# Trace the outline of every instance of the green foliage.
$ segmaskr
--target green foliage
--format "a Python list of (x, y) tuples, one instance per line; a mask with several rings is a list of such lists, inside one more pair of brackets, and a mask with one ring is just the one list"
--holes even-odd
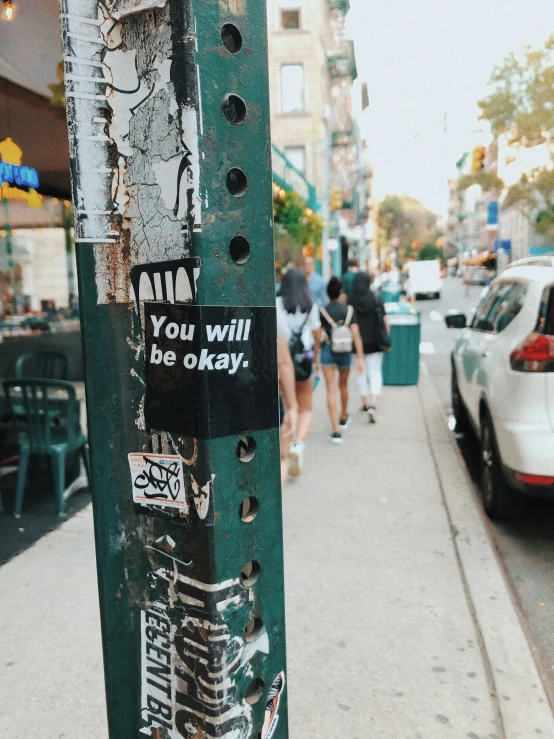
[(478, 103), (481, 110), (481, 118), (489, 121), (494, 135), (505, 134), (509, 144), (515, 146), (530, 147), (542, 144), (552, 146), (554, 140), (554, 36), (553, 34), (540, 49), (524, 48), (520, 54), (510, 53), (503, 61), (502, 65), (495, 68), (489, 82), (494, 88), (493, 92)]
[(296, 245), (300, 247), (307, 245), (319, 246), (322, 240), (323, 226), (323, 219), (307, 208), (306, 203), (296, 192), (292, 191), (286, 193), (284, 197), (274, 202), (274, 222), (291, 236)]
[(535, 230), (539, 233), (544, 234), (550, 234), (554, 232), (554, 205), (550, 204), (547, 208), (539, 212), (536, 218)]
[(463, 175), (459, 178), (457, 186), (458, 191), (461, 192), (476, 184), (480, 186), (484, 192), (492, 191), (501, 192), (504, 186), (503, 180), (494, 172), (482, 170), (477, 173)]
[(482, 119), (488, 120), (495, 136), (504, 134), (509, 145), (516, 149), (544, 145), (550, 155), (550, 162), (522, 174), (520, 180), (509, 188), (503, 202), (503, 208), (516, 206), (528, 215), (539, 208), (536, 224), (537, 231), (554, 239), (554, 223), (551, 217), (552, 206), (554, 202), (554, 173), (552, 169), (554, 162), (554, 34), (538, 50), (526, 46), (519, 54), (511, 53), (504, 59), (502, 65), (494, 69), (490, 82), (493, 87), (492, 93), (479, 102)]
[(426, 243), (418, 252), (417, 257), (418, 261), (429, 260), (442, 259), (443, 253), (441, 249), (437, 247), (434, 243)]
[(380, 224), (384, 232), (386, 242), (390, 243), (393, 238), (399, 238), (398, 255), (401, 263), (411, 256), (417, 256), (419, 252), (412, 248), (412, 243), (418, 241), (423, 243), (436, 241), (440, 235), (437, 228), (437, 215), (428, 210), (425, 206), (413, 197), (405, 195), (387, 195), (381, 204), (379, 211)]

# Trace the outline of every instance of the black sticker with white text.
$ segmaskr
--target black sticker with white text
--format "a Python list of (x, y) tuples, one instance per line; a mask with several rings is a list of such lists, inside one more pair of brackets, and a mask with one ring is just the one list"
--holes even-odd
[(226, 307), (146, 302), (145, 307), (145, 341), (146, 385), (145, 418), (148, 427), (189, 437), (212, 438), (278, 427), (278, 402), (275, 309), (270, 307)]

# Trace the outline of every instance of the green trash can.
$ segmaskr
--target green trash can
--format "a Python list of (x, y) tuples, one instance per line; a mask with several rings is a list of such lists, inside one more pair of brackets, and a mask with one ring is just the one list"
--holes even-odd
[(401, 294), (401, 289), (400, 285), (393, 283), (382, 285), (381, 292), (381, 298), (384, 303), (399, 303)]
[(391, 342), (391, 351), (385, 354), (383, 360), (383, 381), (385, 385), (398, 385), (402, 386), (415, 385), (419, 382), (421, 327), (419, 311), (404, 303), (386, 305), (387, 318), (390, 326)]

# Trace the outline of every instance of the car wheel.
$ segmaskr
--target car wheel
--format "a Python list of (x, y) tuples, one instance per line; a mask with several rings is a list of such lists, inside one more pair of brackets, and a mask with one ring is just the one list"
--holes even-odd
[(526, 505), (526, 500), (523, 495), (509, 486), (506, 482), (502, 473), (499, 455), (497, 449), (492, 422), (489, 415), (485, 413), (481, 425), (481, 477), (483, 501), (485, 509), (490, 518), (500, 521), (508, 521), (518, 519), (523, 515)]
[(456, 423), (456, 432), (464, 432), (469, 430), (469, 417), (460, 392), (456, 372), (454, 365), (452, 365), (451, 372), (451, 395), (452, 413)]

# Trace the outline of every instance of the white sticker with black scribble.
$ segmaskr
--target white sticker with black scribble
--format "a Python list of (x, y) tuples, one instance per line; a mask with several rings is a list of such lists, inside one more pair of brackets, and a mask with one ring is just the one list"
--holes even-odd
[(264, 722), (261, 734), (261, 739), (271, 739), (275, 732), (279, 719), (278, 711), (281, 698), (285, 684), (285, 676), (284, 672), (280, 672), (276, 677), (273, 682), (268, 693), (265, 710)]
[(132, 493), (134, 502), (143, 505), (166, 506), (180, 508), (186, 511), (187, 507), (182, 460), (180, 456), (176, 455), (153, 454), (147, 453), (129, 453), (128, 458), (132, 481)]

